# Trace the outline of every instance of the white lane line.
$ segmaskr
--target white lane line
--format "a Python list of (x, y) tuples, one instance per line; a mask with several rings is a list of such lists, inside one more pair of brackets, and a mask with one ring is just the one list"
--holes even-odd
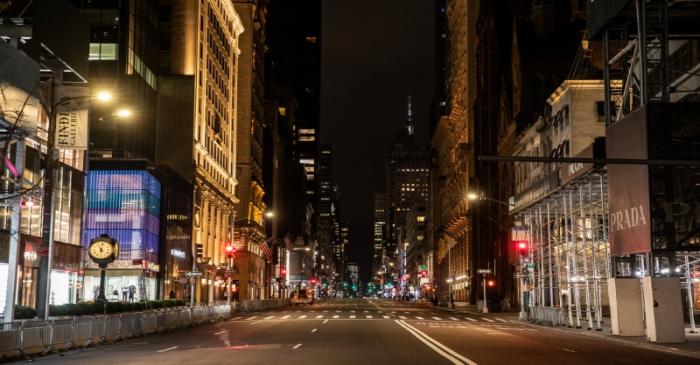
[[(350, 319), (354, 319), (357, 317), (354, 315), (350, 315), (349, 317)], [(335, 316), (334, 317), (335, 319)]]
[(489, 322), (496, 322), (492, 320), (484, 317), (481, 318), (481, 319), (486, 321)]
[(396, 323), (433, 350), (447, 359), (453, 364), (462, 365), (466, 364), (471, 365), (477, 365), (476, 363), (457, 353), (448, 347), (427, 335), (414, 327), (409, 325), (403, 321), (396, 320)]
[(353, 313), (357, 312), (354, 310), (349, 311), (352, 313)]
[(168, 351), (175, 349), (179, 348), (177, 347), (179, 346), (174, 346), (172, 347), (171, 347), (164, 349), (159, 350), (156, 352), (160, 353)]
[(390, 317), (385, 315), (382, 317), (385, 319), (390, 319)]
[(324, 320), (323, 324), (325, 324), (330, 320), (327, 319), (325, 320)]
[(500, 318), (496, 318), (497, 321), (505, 323), (508, 323), (508, 321), (504, 319)]
[(214, 333), (214, 335), (219, 335), (227, 332), (227, 330), (224, 330)]
[(280, 318), (282, 319), (285, 320), (283, 319), (288, 319), (290, 316), (291, 315), (286, 315)]
[(564, 351), (570, 352), (572, 353), (576, 353), (576, 351), (574, 350), (569, 349), (561, 347), (557, 347), (560, 349)]
[(434, 319), (438, 321), (441, 321), (442, 319), (438, 317), (431, 317)]
[(367, 315), (366, 317), (367, 319), (371, 319), (374, 317), (371, 315)]
[(323, 313), (328, 313), (328, 310), (324, 310)]
[(475, 319), (470, 317), (465, 317), (466, 320), (474, 322), (478, 320)]
[(404, 316), (399, 316), (399, 318), (404, 320), (408, 318)]
[(296, 345), (291, 349), (297, 350), (295, 349), (297, 349), (303, 345), (300, 343)]
[(341, 311), (339, 310), (334, 311), (337, 313), (341, 313)]
[(339, 315), (333, 315), (334, 320), (335, 319), (339, 318)]
[(297, 319), (303, 319), (307, 317), (306, 315), (302, 315)]
[(249, 320), (253, 320), (259, 317), (257, 316), (253, 316), (246, 319)]
[(310, 331), (313, 333), (317, 331), (317, 328), (315, 328)]
[(404, 314), (411, 314), (408, 312), (404, 312)]
[(242, 318), (244, 317), (238, 316), (240, 317), (235, 317), (231, 319), (233, 320), (237, 320)]
[(276, 316), (272, 315), (274, 316), (270, 316), (263, 318), (266, 320), (268, 320), (273, 318)]
[(324, 317), (323, 315), (318, 315), (314, 318), (319, 319), (320, 319)]
[(419, 316), (416, 316), (416, 318), (420, 320), (424, 320), (424, 318)]
[(252, 325), (250, 326), (255, 325), (263, 322), (261, 321), (258, 321), (254, 322), (249, 325)]
[(369, 311), (368, 310), (364, 310), (364, 313), (369, 313)]
[(458, 321), (459, 319), (454, 317), (450, 317), (448, 318), (454, 321)]

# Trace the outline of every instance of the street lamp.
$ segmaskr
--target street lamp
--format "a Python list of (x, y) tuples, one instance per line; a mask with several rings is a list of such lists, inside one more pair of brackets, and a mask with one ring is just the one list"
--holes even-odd
[(120, 118), (127, 118), (131, 116), (132, 115), (132, 111), (128, 109), (123, 108), (121, 109), (120, 109), (115, 112), (115, 116), (119, 117)]
[(47, 157), (43, 179), (44, 186), (43, 191), (42, 228), (42, 246), (48, 248), (48, 253), (47, 258), (40, 261), (40, 272), (37, 291), (37, 312), (44, 320), (48, 319), (49, 313), (50, 287), (51, 285), (50, 280), (53, 257), (53, 237), (55, 214), (55, 206), (53, 198), (53, 194), (54, 172), (56, 161), (54, 154), (57, 125), (58, 108), (75, 101), (97, 100), (104, 103), (112, 101), (113, 97), (112, 93), (108, 91), (100, 91), (94, 95), (87, 96), (63, 97), (50, 106), (49, 115), (49, 121), (47, 140)]
[(264, 215), (266, 216), (264, 217), (270, 219), (275, 217), (275, 213), (272, 211), (266, 211)]

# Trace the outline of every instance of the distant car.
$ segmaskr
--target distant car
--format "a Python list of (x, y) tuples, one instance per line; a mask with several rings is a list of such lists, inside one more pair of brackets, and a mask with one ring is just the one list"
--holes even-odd
[(309, 290), (301, 289), (301, 290), (293, 292), (290, 297), (290, 303), (294, 305), (301, 304), (313, 304), (314, 301), (313, 292)]

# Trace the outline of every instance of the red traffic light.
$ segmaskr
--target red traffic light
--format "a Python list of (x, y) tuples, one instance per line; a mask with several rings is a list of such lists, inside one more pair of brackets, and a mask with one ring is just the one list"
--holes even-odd
[(487, 286), (490, 287), (494, 287), (496, 284), (495, 280), (491, 279), (490, 278), (487, 282)]
[(234, 246), (230, 244), (227, 244), (225, 248), (225, 252), (227, 256), (231, 257), (234, 256), (236, 250)]
[(283, 267), (280, 271), (280, 272), (282, 275), (286, 274), (286, 271)]
[(420, 276), (423, 277), (428, 277), (428, 273), (427, 270), (424, 270), (420, 272)]
[(526, 241), (516, 241), (515, 244), (517, 250), (522, 253), (526, 252), (528, 249), (528, 242)]

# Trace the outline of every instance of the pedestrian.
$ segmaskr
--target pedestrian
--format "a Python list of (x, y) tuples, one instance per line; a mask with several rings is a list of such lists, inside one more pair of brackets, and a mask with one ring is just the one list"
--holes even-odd
[(127, 302), (128, 300), (128, 295), (129, 291), (128, 287), (124, 286), (122, 288), (122, 300), (123, 302)]
[(136, 290), (135, 286), (133, 285), (132, 284), (129, 288), (129, 301), (133, 303), (134, 302), (134, 298)]
[(173, 289), (171, 289), (169, 293), (169, 299), (175, 299), (175, 293)]

